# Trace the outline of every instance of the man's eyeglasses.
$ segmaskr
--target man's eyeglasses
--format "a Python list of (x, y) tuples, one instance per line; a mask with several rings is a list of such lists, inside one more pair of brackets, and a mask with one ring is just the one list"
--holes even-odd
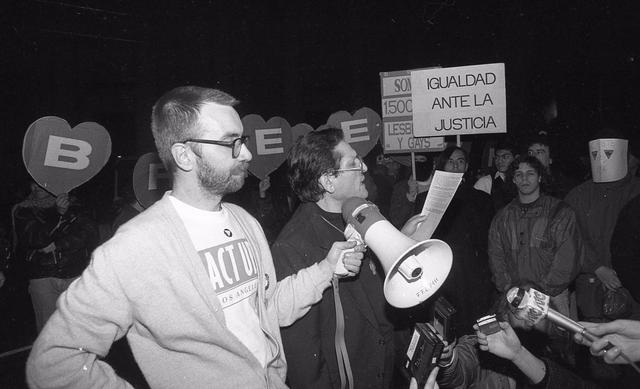
[(354, 163), (356, 167), (349, 168), (335, 169), (331, 169), (330, 172), (334, 174), (341, 173), (341, 172), (358, 171), (362, 173), (364, 172), (364, 166), (365, 166), (362, 160), (358, 155), (354, 159)]
[(209, 144), (217, 145), (232, 148), (232, 158), (237, 158), (241, 151), (242, 145), (246, 143), (250, 136), (242, 136), (229, 141), (225, 141), (202, 139), (197, 139), (193, 138), (187, 139), (180, 143), (185, 143), (189, 142)]

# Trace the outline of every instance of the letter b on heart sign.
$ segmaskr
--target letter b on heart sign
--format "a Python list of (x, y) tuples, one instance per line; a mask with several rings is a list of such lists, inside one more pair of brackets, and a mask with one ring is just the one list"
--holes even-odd
[(50, 192), (55, 195), (68, 192), (86, 182), (98, 173), (104, 166), (108, 160), (111, 152), (111, 139), (105, 128), (95, 122), (83, 122), (72, 129), (65, 119), (51, 116), (38, 119), (30, 125), (25, 135), (23, 143), (23, 160), (27, 170), (37, 183)]

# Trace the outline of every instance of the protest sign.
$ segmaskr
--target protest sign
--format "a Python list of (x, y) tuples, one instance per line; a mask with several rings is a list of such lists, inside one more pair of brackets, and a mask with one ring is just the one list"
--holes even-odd
[(292, 145), (292, 134), (290, 125), (286, 120), (280, 117), (273, 117), (266, 122), (260, 115), (250, 114), (242, 118), (244, 130), (244, 134), (250, 137), (247, 145), (253, 156), (252, 160), (249, 165), (249, 171), (261, 180), (265, 178), (272, 172), (276, 170), (285, 160), (288, 152)]
[(161, 198), (165, 192), (171, 189), (172, 177), (170, 173), (166, 170), (157, 153), (151, 152), (139, 157), (135, 165), (133, 173), (133, 187), (136, 198), (142, 207), (147, 208)]
[(299, 123), (294, 126), (291, 129), (292, 144), (295, 144), (298, 139), (299, 138), (314, 130), (314, 128), (310, 125), (306, 123)]
[(414, 129), (412, 93), (410, 71), (384, 72), (380, 73), (382, 102), (382, 117), (383, 125), (382, 136), (383, 140), (382, 145), (385, 153), (428, 152), (440, 151), (444, 149), (444, 137), (440, 136), (428, 138), (416, 136)]
[(334, 113), (329, 117), (325, 126), (321, 126), (319, 129), (323, 128), (327, 126), (342, 129), (344, 134), (344, 139), (359, 155), (366, 156), (376, 144), (381, 134), (381, 120), (379, 115), (374, 110), (364, 107), (359, 109), (352, 115), (346, 111), (339, 111)]
[(94, 122), (82, 122), (72, 129), (66, 120), (53, 116), (47, 116), (37, 120), (29, 126), (24, 136), (22, 152), (24, 164), (27, 170), (36, 182), (46, 190), (55, 195), (66, 193), (91, 179), (102, 169), (110, 157), (111, 149), (111, 140), (109, 134), (104, 127)]
[(411, 93), (413, 104), (414, 136), (437, 136), (475, 134), (502, 133), (507, 132), (506, 115), (506, 100), (504, 63), (445, 68), (425, 69), (411, 72)]

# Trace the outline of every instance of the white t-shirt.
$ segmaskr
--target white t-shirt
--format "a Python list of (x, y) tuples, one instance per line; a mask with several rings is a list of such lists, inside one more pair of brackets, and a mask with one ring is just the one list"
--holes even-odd
[(258, 277), (258, 269), (256, 259), (254, 255), (255, 251), (241, 229), (234, 229), (230, 222), (228, 211), (224, 208), (220, 211), (207, 211), (193, 207), (169, 195), (172, 203), (183, 222), (194, 245), (203, 263), (203, 270), (207, 271), (209, 279), (217, 294), (224, 311), (227, 327), (255, 356), (264, 367), (267, 359), (267, 346), (265, 336), (260, 326), (256, 308)]

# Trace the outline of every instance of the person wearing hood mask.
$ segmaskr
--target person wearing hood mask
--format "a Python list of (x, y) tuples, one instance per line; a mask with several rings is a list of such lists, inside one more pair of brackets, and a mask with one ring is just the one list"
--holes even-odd
[(620, 211), (629, 201), (640, 193), (640, 179), (631, 176), (628, 172), (628, 163), (627, 159), (628, 141), (618, 130), (606, 129), (597, 134), (589, 143), (589, 156), (591, 164), (592, 178), (571, 190), (564, 200), (574, 209), (585, 240), (586, 252), (582, 262), (581, 274), (576, 281), (576, 292), (577, 304), (583, 318), (595, 319), (602, 318), (602, 299), (597, 297), (602, 295), (603, 287), (613, 291), (623, 286), (611, 263), (610, 242)]

